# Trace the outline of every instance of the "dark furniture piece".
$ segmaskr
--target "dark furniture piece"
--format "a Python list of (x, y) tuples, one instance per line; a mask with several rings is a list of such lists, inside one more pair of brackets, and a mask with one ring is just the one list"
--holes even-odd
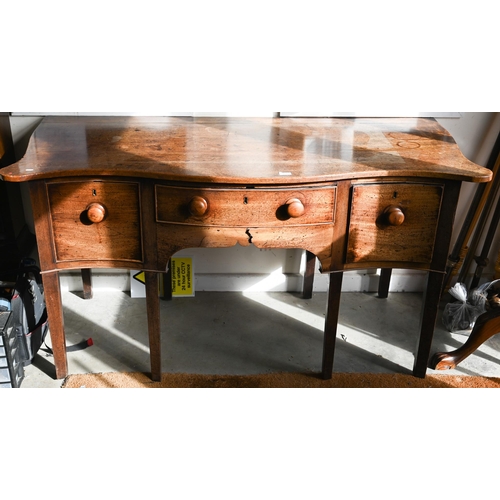
[(492, 337), (500, 332), (500, 308), (495, 308), (480, 315), (476, 321), (472, 330), (466, 342), (459, 348), (455, 350), (447, 352), (436, 352), (432, 357), (430, 361), (429, 366), (434, 369), (439, 370), (453, 369), (460, 363), (470, 355), (485, 342)]
[[(22, 202), (20, 184), (0, 183), (0, 272), (8, 272), (17, 268), (22, 258), (27, 257), (35, 247), (35, 238), (26, 224)], [(0, 112), (0, 168), (7, 166), (15, 162), (16, 158), (14, 144), (11, 129), (9, 114), (4, 112)]]
[(491, 171), (467, 161), (448, 132), (433, 119), (231, 119), (47, 117), (34, 133), (23, 160), (1, 170), (2, 179), (11, 183), (28, 182), (31, 194), (57, 377), (67, 376), (64, 325), (58, 272), (65, 269), (122, 268), (145, 270), (152, 379), (159, 380), (161, 373), (158, 273), (164, 273), (169, 259), (180, 249), (196, 247), (229, 247), (238, 243), (263, 248), (302, 248), (318, 258), (322, 272), (330, 275), (321, 376), (331, 378), (343, 272), (350, 269), (382, 268), (385, 293), (391, 268), (408, 268), (428, 271), (428, 282), (424, 298), (413, 372), (417, 377), (425, 377), (449, 248), (455, 210), (462, 181), (483, 182), (491, 180)]

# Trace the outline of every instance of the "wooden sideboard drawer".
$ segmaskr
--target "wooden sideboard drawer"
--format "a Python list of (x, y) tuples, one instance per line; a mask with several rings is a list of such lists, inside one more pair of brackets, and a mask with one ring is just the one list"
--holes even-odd
[(156, 216), (158, 222), (208, 226), (232, 226), (249, 227), (258, 225), (267, 227), (272, 226), (304, 225), (333, 223), (334, 219), (335, 196), (336, 188), (332, 186), (322, 188), (274, 189), (222, 189), (184, 188), (156, 185)]
[(428, 264), (432, 261), (434, 244), (443, 191), (443, 185), (407, 183), (388, 183), (386, 184), (361, 184), (353, 186), (346, 262), (351, 263), (376, 262), (402, 262)]
[(67, 181), (69, 182), (56, 182), (47, 184), (51, 220), (57, 261), (88, 260), (125, 260), (135, 262), (142, 262), (139, 183), (133, 182), (89, 181), (79, 182)]

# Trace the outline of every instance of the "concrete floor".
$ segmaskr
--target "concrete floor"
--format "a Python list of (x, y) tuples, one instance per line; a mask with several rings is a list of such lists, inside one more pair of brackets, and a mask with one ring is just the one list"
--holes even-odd
[[(221, 292), (198, 292), (194, 298), (176, 298), (171, 301), (161, 301), (162, 329), (163, 372), (176, 372), (218, 374), (245, 374), (283, 371), (320, 372), (326, 293), (315, 293), (310, 301), (302, 299), (299, 294), (272, 292), (251, 293)], [(422, 295), (417, 293), (390, 293), (388, 299), (379, 299), (375, 293), (343, 293), (333, 372), (387, 372), (411, 373), (418, 334)], [(94, 299), (84, 300), (78, 292), (63, 292), (67, 346), (91, 337), (95, 344), (83, 350), (68, 352), (69, 373), (121, 371), (149, 372), (149, 356), (146, 325), (145, 299), (131, 298), (128, 293), (114, 290), (94, 289)], [(500, 377), (500, 336), (491, 339), (455, 369), (440, 373)], [(31, 365), (26, 368), (21, 388), (58, 388), (63, 380), (56, 380), (51, 356), (41, 350)], [(431, 352), (452, 350), (463, 344), (468, 336), (462, 333), (451, 334), (442, 325), (439, 316)]]

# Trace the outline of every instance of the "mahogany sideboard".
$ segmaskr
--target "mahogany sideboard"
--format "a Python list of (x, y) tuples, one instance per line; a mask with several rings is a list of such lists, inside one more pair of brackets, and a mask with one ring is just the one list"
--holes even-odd
[(229, 247), (238, 243), (263, 248), (299, 248), (318, 258), (322, 273), (330, 273), (321, 377), (331, 379), (332, 373), (343, 270), (408, 268), (428, 271), (413, 370), (414, 376), (425, 377), (461, 182), (489, 182), (492, 172), (466, 159), (449, 133), (433, 119), (220, 118), (45, 117), (32, 136), (23, 159), (0, 170), (1, 180), (29, 183), (57, 378), (64, 378), (68, 374), (59, 271), (70, 269), (117, 268), (145, 270), (147, 315), (152, 379), (161, 379), (160, 325), (158, 275), (165, 272), (170, 258), (181, 249), (201, 247)]

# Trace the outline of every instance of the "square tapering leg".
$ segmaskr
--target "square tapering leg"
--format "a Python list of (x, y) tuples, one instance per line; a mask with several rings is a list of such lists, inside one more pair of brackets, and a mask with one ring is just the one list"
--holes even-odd
[(153, 381), (161, 381), (161, 344), (160, 321), (160, 309), (158, 279), (158, 273), (154, 272), (145, 272), (146, 301), (147, 307), (147, 314), (150, 354), (151, 370), (151, 377)]
[(322, 369), (322, 379), (331, 379), (332, 374), (337, 328), (340, 305), (343, 275), (342, 271), (329, 274), (329, 286), (327, 302), (324, 337)]

